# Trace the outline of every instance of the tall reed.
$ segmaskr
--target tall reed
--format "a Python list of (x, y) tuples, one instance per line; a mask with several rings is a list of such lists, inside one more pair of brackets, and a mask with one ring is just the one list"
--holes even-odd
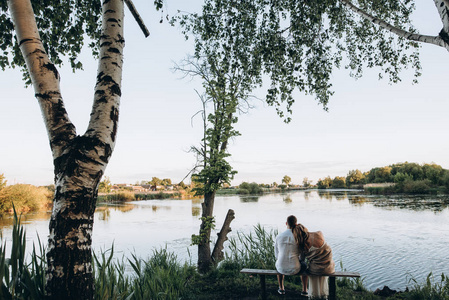
[(231, 263), (236, 265), (240, 268), (249, 268), (272, 269), (275, 267), (275, 260), (274, 245), (275, 239), (278, 233), (277, 230), (272, 230), (268, 231), (259, 224), (254, 226), (254, 231), (247, 234), (240, 232), (238, 232), (236, 236), (229, 239), (229, 245), (228, 250), (225, 255), (225, 263)]
[(443, 274), (441, 274), (439, 281), (435, 279), (431, 271), (428, 275), (425, 282), (420, 284), (413, 278), (410, 279), (409, 282), (414, 284), (413, 288), (410, 291), (407, 299), (420, 300), (445, 300), (449, 299), (449, 277)]
[(178, 262), (176, 255), (167, 251), (167, 249), (162, 249), (158, 250), (154, 250), (152, 255), (146, 263), (134, 255), (129, 261), (136, 275), (133, 280), (131, 288), (133, 292), (132, 299), (138, 300), (149, 299), (180, 299), (185, 297), (189, 292), (189, 282), (195, 273), (195, 267), (186, 263), (182, 264)]
[(0, 244), (0, 299), (43, 299), (45, 288), (45, 250), (39, 240), (39, 245), (40, 255), (37, 254), (36, 249), (33, 244), (33, 251), (31, 257), (31, 262), (27, 263), (25, 255), (26, 253), (26, 234), (14, 207), (14, 221), (12, 234), (10, 258), (6, 257), (6, 241)]

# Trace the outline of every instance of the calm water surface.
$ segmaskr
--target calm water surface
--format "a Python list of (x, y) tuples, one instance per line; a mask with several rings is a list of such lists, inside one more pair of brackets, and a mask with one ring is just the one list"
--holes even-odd
[[(388, 285), (390, 288), (403, 290), (414, 283), (408, 282), (412, 278), (422, 283), (430, 272), (436, 275), (449, 274), (449, 257), (448, 253), (449, 239), (449, 197), (366, 196), (354, 191), (300, 191), (290, 193), (265, 195), (258, 197), (225, 196), (217, 197), (215, 203), (215, 214), (217, 221), (217, 228), (220, 228), (228, 209), (234, 209), (236, 217), (231, 225), (233, 231), (230, 235), (235, 235), (238, 230), (248, 234), (258, 222), (268, 229), (281, 231), (285, 230), (285, 220), (288, 215), (293, 214), (311, 231), (321, 230), (334, 251), (334, 259), (339, 270), (341, 263), (346, 270), (360, 272), (367, 287), (372, 290)], [(113, 245), (118, 257), (134, 253), (143, 258), (150, 256), (153, 250), (164, 247), (176, 253), (180, 259), (196, 261), (196, 248), (190, 245), (190, 235), (198, 233), (201, 204), (199, 200), (150, 200), (117, 205), (100, 205), (96, 210), (93, 238), (94, 251), (107, 250)], [(48, 234), (48, 222), (49, 214), (42, 213), (23, 216), (29, 244), (36, 240), (37, 235), (46, 242)], [(9, 240), (11, 231), (11, 218), (0, 219), (0, 226), (4, 239)]]

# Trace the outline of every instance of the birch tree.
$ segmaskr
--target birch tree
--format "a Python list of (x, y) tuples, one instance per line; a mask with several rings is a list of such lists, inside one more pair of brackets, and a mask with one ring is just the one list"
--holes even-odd
[[(91, 249), (94, 214), (99, 183), (114, 149), (117, 134), (121, 88), (124, 39), (123, 32), (124, 0), (97, 1), (9, 0), (0, 4), (1, 48), (5, 51), (0, 56), (0, 66), (4, 69), (8, 67), (21, 67), (24, 71), (24, 78), (32, 85), (43, 115), (53, 157), (55, 182), (55, 189), (53, 209), (49, 226), (49, 237), (47, 249), (46, 292), (49, 299), (94, 299), (94, 283), (92, 273), (92, 258)], [(92, 39), (93, 55), (98, 56), (99, 60), (92, 110), (88, 127), (84, 134), (78, 136), (75, 126), (70, 120), (66, 111), (59, 84), (60, 79), (57, 67), (62, 64), (62, 57), (68, 56), (72, 69), (81, 69), (82, 63), (76, 59), (84, 43), (84, 34)]]
[[(197, 15), (211, 24), (201, 33), (201, 39), (210, 43), (214, 43), (219, 52), (223, 53), (236, 37), (253, 40), (250, 52), (253, 61), (260, 61), (260, 72), (254, 73), (254, 82), (263, 84), (268, 87), (266, 94), (266, 102), (275, 107), (278, 113), (287, 123), (290, 119), (295, 90), (298, 94), (313, 95), (326, 111), (328, 102), (333, 93), (331, 77), (334, 70), (340, 68), (348, 69), (350, 77), (362, 77), (365, 68), (378, 68), (380, 78), (386, 77), (392, 83), (399, 82), (401, 72), (409, 68), (414, 69), (414, 83), (421, 73), (418, 51), (421, 43), (426, 43), (449, 49), (449, 0), (433, 0), (436, 10), (435, 17), (440, 17), (442, 24), (441, 31), (432, 35), (421, 34), (413, 24), (411, 16), (415, 8), (415, 1), (379, 0), (375, 1), (357, 0), (321, 0), (317, 1), (291, 0), (272, 1), (262, 0), (205, 0), (202, 12)], [(252, 19), (246, 18), (250, 14)]]

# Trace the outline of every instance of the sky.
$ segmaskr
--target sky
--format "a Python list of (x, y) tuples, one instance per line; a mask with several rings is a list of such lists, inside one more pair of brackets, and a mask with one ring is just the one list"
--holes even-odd
[[(449, 52), (437, 46), (423, 44), (421, 50), (422, 74), (417, 85), (412, 84), (412, 70), (402, 73), (402, 83), (390, 85), (387, 80), (377, 80), (378, 70), (367, 70), (359, 81), (349, 77), (347, 70), (336, 70), (331, 78), (335, 94), (330, 100), (328, 113), (312, 97), (296, 93), (291, 124), (285, 124), (276, 114), (275, 110), (257, 99), (251, 104), (255, 107), (246, 114), (240, 115), (237, 127), (241, 135), (233, 140), (229, 147), (231, 164), (238, 173), (231, 184), (237, 185), (244, 181), (262, 183), (280, 183), (285, 175), (290, 176), (293, 184), (301, 184), (304, 176), (314, 181), (327, 176), (346, 176), (349, 170), (358, 169), (363, 171), (400, 162), (436, 163), (449, 170), (449, 97), (447, 91), (447, 71), (449, 67)], [(160, 24), (161, 17), (175, 15), (177, 10), (190, 11), (200, 8), (201, 1), (168, 0), (164, 13), (154, 11), (151, 1), (135, 0), (134, 3), (150, 31), (150, 37), (145, 39), (129, 11), (125, 10), (125, 35), (124, 66), (118, 137), (115, 149), (105, 173), (113, 183), (134, 183), (154, 177), (169, 178), (178, 183), (187, 175), (195, 163), (195, 156), (187, 151), (191, 145), (199, 145), (202, 133), (202, 126), (200, 117), (191, 118), (202, 108), (195, 89), (201, 89), (201, 82), (181, 78), (181, 74), (172, 72), (173, 66), (193, 51), (191, 42), (185, 41), (178, 28), (170, 26), (166, 20)], [(0, 174), (4, 174), (9, 184), (23, 183), (45, 185), (53, 183), (53, 164), (48, 139), (39, 107), (32, 88), (25, 88), (20, 71), (8, 69), (0, 74)], [(80, 55), (85, 69), (74, 74), (67, 65), (60, 69), (62, 93), (69, 116), (80, 135), (86, 131), (92, 104), (97, 64), (87, 49)], [(433, 2), (419, 0), (414, 18), (416, 26), (422, 34), (436, 35), (442, 26)]]

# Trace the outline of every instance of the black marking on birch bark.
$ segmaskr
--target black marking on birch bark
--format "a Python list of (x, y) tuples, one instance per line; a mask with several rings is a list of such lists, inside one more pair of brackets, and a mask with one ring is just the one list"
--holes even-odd
[(117, 84), (112, 77), (113, 76), (107, 75), (106, 75), (100, 78), (100, 80), (102, 85), (106, 85), (110, 83), (115, 84)]
[(101, 96), (99, 95), (104, 95), (105, 93), (105, 91), (103, 90), (97, 90), (96, 89), (95, 94)]
[(112, 153), (112, 149), (110, 145), (109, 144), (105, 144), (104, 151), (105, 152), (104, 156), (100, 156), (100, 158), (103, 162), (108, 163), (110, 156), (111, 158)]
[(125, 41), (125, 39), (119, 34), (117, 36), (118, 38), (114, 40), (119, 43), (124, 43)]
[(121, 89), (119, 85), (115, 83), (110, 87), (110, 92), (114, 95), (122, 96), (121, 95)]
[(110, 59), (111, 57), (107, 55), (104, 56), (103, 57), (102, 55), (101, 60), (106, 59)]
[(115, 142), (116, 134), (117, 134), (118, 122), (119, 113), (117, 108), (113, 107), (112, 108), (110, 113), (110, 117), (113, 122), (113, 128), (111, 134), (111, 138), (113, 142)]
[(26, 42), (33, 41), (33, 39), (24, 39), (19, 42), (19, 47), (24, 43)]
[(51, 63), (47, 63), (42, 66), (55, 74), (54, 75), (56, 79), (59, 79), (59, 74), (55, 66), (53, 66), (55, 65)]
[(102, 43), (101, 42), (100, 47), (106, 46), (109, 46), (113, 43), (111, 42), (107, 41)]
[(48, 100), (52, 98), (50, 94), (46, 93), (43, 94), (37, 93), (35, 95), (36, 98), (39, 98), (43, 100)]
[(104, 143), (100, 141), (97, 137), (83, 136), (77, 136), (70, 141), (70, 145), (67, 146), (71, 149), (68, 152), (54, 159), (55, 174), (64, 174), (70, 177), (75, 176), (83, 176), (86, 172), (89, 173), (89, 170), (84, 170), (80, 168), (79, 162), (90, 164), (100, 165), (102, 163), (94, 159), (89, 153), (91, 151), (97, 152), (96, 148), (104, 148)]
[(117, 23), (118, 24), (119, 23), (118, 19), (114, 18), (109, 18), (108, 17), (107, 22)]
[[(50, 146), (52, 150), (56, 147), (58, 147), (66, 145), (74, 135), (76, 130), (74, 125), (72, 123), (68, 123), (60, 127), (55, 131), (54, 132), (53, 137), (50, 141)], [(67, 133), (73, 133), (73, 135), (69, 134)]]
[(35, 54), (39, 53), (42, 54), (46, 54), (45, 51), (44, 51), (40, 49), (37, 49), (32, 52), (31, 53), (31, 54)]
[(449, 45), (449, 34), (442, 29), (439, 34), (439, 35), (443, 40), (445, 43)]
[(37, 93), (36, 92), (35, 97), (40, 99), (43, 100), (49, 100), (55, 98), (59, 98), (60, 101), (60, 92), (58, 91), (49, 91), (45, 93)]
[(97, 103), (107, 103), (108, 101), (107, 97), (105, 96), (103, 96), (96, 100)]
[(101, 71), (97, 76), (97, 84), (106, 85), (109, 83), (115, 84), (117, 83), (113, 80), (112, 76), (108, 75), (104, 75), (103, 71), (102, 73)]
[(111, 47), (106, 50), (109, 52), (116, 53), (120, 54), (120, 50), (116, 48), (112, 47)]

